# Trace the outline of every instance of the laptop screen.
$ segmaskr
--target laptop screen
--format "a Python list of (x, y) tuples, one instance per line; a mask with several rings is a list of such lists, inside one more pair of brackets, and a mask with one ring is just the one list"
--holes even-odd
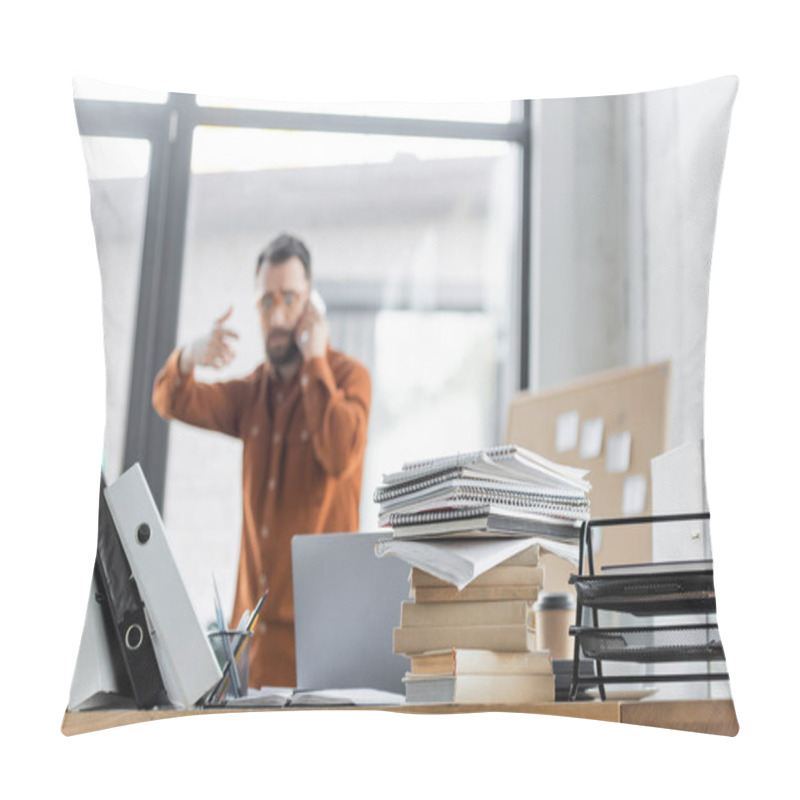
[(297, 670), (299, 689), (371, 688), (404, 694), (402, 679), (409, 667), (408, 658), (392, 653), (393, 629), (399, 625), (401, 604), (409, 595), (409, 566), (395, 557), (377, 558), (374, 554), (375, 543), (391, 533), (344, 533), (340, 534), (300, 535), (292, 538), (292, 552)]

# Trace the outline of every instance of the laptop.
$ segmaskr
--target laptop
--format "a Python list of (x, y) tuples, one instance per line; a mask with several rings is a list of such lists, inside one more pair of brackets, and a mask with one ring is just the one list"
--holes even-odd
[(393, 629), (399, 625), (401, 604), (409, 595), (409, 565), (393, 556), (378, 558), (374, 555), (374, 544), (391, 533), (343, 533), (339, 534), (299, 535), (292, 538), (292, 555), (297, 673), (298, 689), (370, 688), (404, 694), (403, 677), (411, 664), (407, 658), (393, 653)]

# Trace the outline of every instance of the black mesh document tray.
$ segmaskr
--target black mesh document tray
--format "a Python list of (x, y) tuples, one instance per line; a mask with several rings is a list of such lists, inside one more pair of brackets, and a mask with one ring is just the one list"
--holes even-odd
[(687, 614), (705, 614), (717, 612), (713, 581), (713, 569), (700, 571), (665, 572), (654, 574), (630, 574), (622, 576), (600, 575), (571, 575), (569, 581), (576, 589), (578, 601), (586, 607), (629, 613), (640, 616)]
[[(602, 701), (606, 699), (605, 684), (612, 683), (711, 681), (728, 680), (727, 671), (709, 670), (709, 663), (725, 661), (717, 623), (642, 626), (642, 619), (627, 627), (615, 628), (600, 626), (600, 612), (620, 612), (638, 617), (712, 615), (717, 612), (712, 565), (706, 560), (635, 565), (618, 565), (610, 569), (608, 574), (595, 575), (592, 533), (596, 528), (708, 520), (711, 514), (705, 512), (594, 520), (586, 521), (581, 530), (578, 566), (579, 574), (569, 577), (577, 596), (575, 625), (569, 629), (574, 638), (573, 671), (569, 699), (577, 699), (579, 689), (587, 685), (597, 684)], [(603, 666), (606, 661), (649, 663), (706, 662), (706, 668), (687, 671), (605, 675)], [(578, 665), (581, 654), (596, 663), (596, 677), (579, 675)], [(591, 624), (583, 618), (584, 609), (590, 609)], [(588, 574), (584, 574), (584, 558), (588, 561)]]
[(714, 624), (699, 624), (652, 627), (627, 627), (611, 628), (571, 627), (571, 633), (580, 635), (580, 642), (585, 656), (592, 659), (646, 663), (690, 661), (710, 661), (725, 660), (718, 627)]

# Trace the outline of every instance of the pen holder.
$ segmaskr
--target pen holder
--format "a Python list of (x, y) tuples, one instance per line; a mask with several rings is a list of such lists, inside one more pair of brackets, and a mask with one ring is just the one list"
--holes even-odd
[[(222, 643), (224, 636), (230, 646), (230, 651), (233, 655), (240, 692), (237, 696), (235, 683), (231, 678), (230, 671), (231, 667), (230, 663), (226, 658), (223, 667), (223, 674), (216, 697), (217, 701), (246, 694), (249, 680), (250, 653), (253, 631), (237, 630), (225, 630), (209, 632), (209, 638), (218, 637)], [(226, 653), (227, 647), (222, 644), (222, 652)]]

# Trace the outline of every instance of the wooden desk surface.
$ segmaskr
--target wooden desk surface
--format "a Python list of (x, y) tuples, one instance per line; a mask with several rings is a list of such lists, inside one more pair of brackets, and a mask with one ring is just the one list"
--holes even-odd
[[(440, 705), (426, 704), (377, 708), (371, 707), (340, 707), (347, 711), (382, 710), (397, 713), (430, 714), (452, 714), (497, 712), (542, 714), (690, 731), (735, 737), (739, 728), (732, 700), (695, 700), (691, 701), (673, 701), (629, 702), (619, 701), (565, 702), (530, 705)], [(308, 707), (289, 708), (225, 709), (201, 710), (115, 710), (66, 712), (61, 726), (62, 734), (69, 736), (137, 723), (179, 717), (225, 713), (261, 713), (266, 712), (288, 713), (315, 709)]]

